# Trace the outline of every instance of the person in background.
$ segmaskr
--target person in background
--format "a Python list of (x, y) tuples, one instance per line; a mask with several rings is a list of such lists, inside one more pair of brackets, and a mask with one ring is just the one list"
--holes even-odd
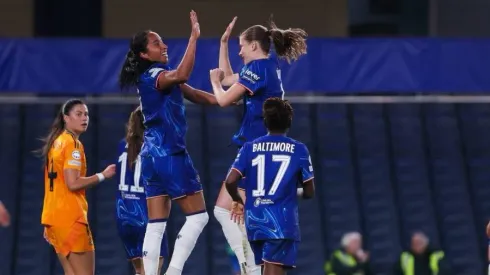
[(423, 232), (417, 232), (412, 235), (410, 250), (402, 252), (398, 261), (395, 267), (395, 275), (445, 275), (449, 274), (449, 269), (446, 262), (444, 260), (444, 252), (439, 250), (434, 250), (429, 247), (429, 239)]
[(341, 248), (334, 251), (325, 265), (325, 273), (328, 275), (371, 275), (372, 273), (369, 266), (369, 254), (362, 249), (362, 237), (360, 233), (356, 232), (351, 232), (344, 234), (341, 240)]
[(8, 211), (2, 202), (0, 200), (0, 226), (5, 227), (9, 226), (10, 224), (10, 216)]

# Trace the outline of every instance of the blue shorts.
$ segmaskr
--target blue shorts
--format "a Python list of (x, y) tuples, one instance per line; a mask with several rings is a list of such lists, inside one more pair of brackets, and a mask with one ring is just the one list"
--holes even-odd
[(255, 256), (255, 263), (258, 265), (262, 264), (265, 262), (281, 265), (286, 268), (295, 268), (296, 266), (297, 250), (299, 242), (297, 241), (286, 239), (272, 239), (270, 240), (266, 240), (250, 241), (250, 244)]
[[(146, 231), (146, 224), (142, 224), (137, 226), (135, 225), (124, 223), (118, 219), (117, 224), (118, 232), (121, 239), (124, 247), (126, 251), (127, 259), (131, 260), (137, 258), (142, 258), (142, 251), (145, 233)], [(166, 258), (168, 257), (168, 241), (167, 234), (165, 233), (162, 240), (161, 247), (160, 256)]]
[(160, 196), (168, 196), (172, 199), (177, 199), (203, 191), (202, 190), (202, 186), (197, 172), (188, 153), (185, 151), (177, 154), (162, 157), (142, 156), (141, 159), (142, 163), (141, 174), (145, 184), (145, 189), (146, 197), (148, 198)]

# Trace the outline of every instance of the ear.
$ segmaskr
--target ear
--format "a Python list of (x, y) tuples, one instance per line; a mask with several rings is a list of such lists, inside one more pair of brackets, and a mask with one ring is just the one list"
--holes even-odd
[(251, 47), (253, 51), (256, 51), (259, 47), (258, 42), (257, 41), (253, 41)]
[(141, 54), (139, 54), (141, 58), (146, 59), (150, 58), (149, 57), (147, 53), (141, 52), (139, 53)]

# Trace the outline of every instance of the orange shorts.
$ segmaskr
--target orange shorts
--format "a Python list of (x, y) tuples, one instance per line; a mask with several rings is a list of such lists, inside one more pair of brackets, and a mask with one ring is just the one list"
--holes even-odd
[(72, 252), (83, 252), (94, 251), (95, 249), (91, 232), (89, 226), (86, 224), (75, 222), (71, 227), (49, 226), (45, 226), (45, 233), (46, 237), (51, 245), (55, 248), (56, 253), (60, 254), (66, 257)]

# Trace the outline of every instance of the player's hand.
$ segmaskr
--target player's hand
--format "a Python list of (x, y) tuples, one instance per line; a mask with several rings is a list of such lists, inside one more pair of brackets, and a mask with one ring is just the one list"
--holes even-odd
[(237, 19), (237, 16), (235, 16), (231, 22), (227, 27), (221, 38), (221, 43), (228, 43), (229, 39), (230, 36), (234, 26)]
[(107, 179), (113, 177), (115, 175), (116, 171), (116, 165), (114, 164), (110, 164), (112, 165), (107, 166), (107, 168), (102, 172), (103, 176)]
[(231, 220), (238, 224), (244, 224), (244, 208), (243, 204), (236, 202), (232, 202), (231, 215)]
[(0, 226), (5, 227), (9, 226), (10, 224), (10, 217), (9, 213), (1, 201), (0, 204)]
[(191, 38), (196, 39), (198, 39), (200, 36), (200, 26), (198, 20), (198, 18), (196, 12), (192, 10), (190, 13), (191, 29)]
[(220, 82), (225, 78), (224, 73), (221, 69), (217, 68), (216, 69), (210, 70), (210, 78), (211, 82)]

